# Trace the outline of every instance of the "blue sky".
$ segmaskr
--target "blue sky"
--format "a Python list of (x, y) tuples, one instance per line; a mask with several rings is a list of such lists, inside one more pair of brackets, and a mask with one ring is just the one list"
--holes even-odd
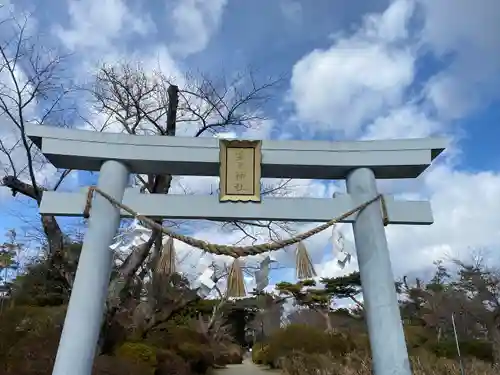
[[(273, 92), (272, 100), (260, 109), (270, 119), (258, 129), (246, 132), (243, 136), (298, 139), (383, 139), (443, 135), (452, 139), (452, 146), (429, 171), (416, 181), (381, 183), (381, 190), (431, 199), (436, 220), (434, 225), (426, 228), (390, 227), (387, 231), (395, 275), (424, 272), (434, 260), (451, 255), (467, 256), (471, 249), (485, 249), (494, 254), (500, 243), (500, 154), (497, 150), (500, 114), (499, 106), (500, 48), (496, 35), (500, 35), (500, 25), (497, 21), (500, 3), (494, 0), (368, 0), (361, 2), (342, 0), (294, 0), (258, 1), (216, 0), (165, 0), (141, 1), (111, 0), (68, 0), (39, 2), (20, 0), (10, 8), (17, 16), (31, 11), (32, 33), (39, 35), (41, 43), (72, 55), (68, 69), (71, 77), (80, 82), (90, 82), (99, 62), (115, 63), (121, 61), (139, 62), (148, 69), (160, 68), (166, 75), (179, 76), (187, 72), (201, 72), (215, 76), (231, 76), (251, 68), (259, 79), (282, 76), (282, 82)], [(25, 227), (15, 214), (21, 211), (36, 223), (36, 208), (26, 208), (23, 198), (13, 199), (4, 192), (0, 196), (0, 228)], [(307, 243), (322, 274), (330, 275), (340, 273), (328, 249), (328, 232)], [(235, 241), (240, 233), (226, 234), (212, 226), (194, 225), (186, 228), (197, 236), (223, 243)], [(339, 185), (313, 181), (296, 181), (298, 195), (327, 196)], [(205, 194), (216, 181), (212, 179), (181, 178), (178, 183)], [(95, 176), (80, 174), (66, 182), (65, 189), (73, 189), (91, 183)], [(347, 225), (343, 229), (352, 248), (352, 233)], [(282, 264), (290, 264), (291, 254), (281, 254)], [(89, 104), (82, 99), (77, 103), (86, 110)], [(48, 181), (58, 173), (47, 170)], [(183, 129), (183, 134), (192, 135), (192, 129)], [(7, 128), (9, 123), (0, 119), (1, 126)], [(273, 280), (284, 276), (280, 273), (274, 273)], [(297, 226), (299, 232), (309, 226)], [(264, 233), (257, 233), (263, 241)]]

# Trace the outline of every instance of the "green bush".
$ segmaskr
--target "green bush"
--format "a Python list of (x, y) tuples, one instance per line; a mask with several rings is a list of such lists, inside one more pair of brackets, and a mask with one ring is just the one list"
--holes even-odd
[(191, 370), (196, 373), (200, 374), (204, 374), (208, 369), (214, 365), (214, 356), (211, 350), (205, 346), (198, 343), (183, 342), (179, 344), (175, 350), (177, 354), (181, 357), (188, 363)]
[[(280, 366), (287, 375), (315, 375), (322, 374), (333, 375), (348, 374), (339, 371), (342, 365), (335, 360), (324, 354), (316, 354), (295, 352), (280, 361)], [(353, 371), (348, 373), (353, 374)], [(356, 374), (360, 374), (357, 371)]]
[[(93, 368), (92, 375), (144, 375), (149, 374), (151, 370), (150, 366), (142, 363), (138, 363), (134, 361), (123, 358), (119, 358), (111, 356), (104, 355), (102, 356), (98, 356), (95, 360)], [(51, 369), (50, 369), (43, 373), (45, 374), (51, 374)], [(184, 375), (183, 373), (178, 375)]]
[(154, 375), (191, 375), (191, 370), (189, 364), (180, 356), (172, 351), (166, 350), (159, 350), (157, 356), (158, 364)]
[(41, 307), (19, 306), (7, 310), (1, 315), (0, 334), (0, 373), (21, 375), (28, 374), (42, 374), (49, 373), (52, 367), (58, 344), (65, 310), (63, 307)]
[(241, 364), (243, 360), (243, 350), (238, 344), (232, 343), (233, 344), (219, 345), (221, 346), (216, 352), (215, 360), (215, 364), (219, 366), (224, 366), (230, 364)]
[[(0, 375), (45, 375), (51, 373), (55, 358), (65, 313), (65, 306), (55, 307), (17, 306), (7, 310), (1, 315), (0, 334)], [(144, 359), (148, 362), (148, 356), (141, 344), (132, 343), (123, 347), (121, 353), (126, 357), (100, 356), (95, 359), (92, 375), (142, 375), (153, 374), (154, 369), (151, 363), (146, 364), (137, 359)]]
[(203, 373), (209, 368), (216, 364), (220, 366), (228, 364), (234, 364), (241, 363), (243, 359), (243, 354), (240, 346), (228, 340), (223, 340), (220, 342), (215, 342), (208, 336), (197, 331), (190, 326), (175, 326), (173, 322), (170, 322), (149, 333), (145, 341), (148, 344), (158, 348), (176, 353), (188, 363), (192, 371), (198, 373)]
[(145, 340), (145, 342), (155, 347), (165, 349), (174, 349), (181, 343), (187, 342), (190, 343), (196, 343), (202, 345), (208, 345), (208, 339), (198, 332), (187, 326), (178, 326), (169, 323), (169, 324), (154, 330), (150, 332)]
[(116, 351), (115, 355), (118, 357), (124, 357), (140, 362), (146, 363), (152, 365), (156, 365), (156, 349), (149, 345), (137, 342), (126, 342), (119, 347)]
[[(168, 325), (153, 332), (146, 340), (129, 337), (106, 355), (97, 356), (92, 375), (151, 375), (165, 374), (188, 375), (195, 373), (204, 373), (216, 363), (220, 365), (242, 363), (242, 352), (240, 346), (229, 342), (212, 342), (211, 338), (204, 335), (189, 327), (177, 327)], [(51, 307), (16, 306), (5, 310), (1, 315), (0, 334), (0, 375), (45, 375), (51, 372), (56, 354), (65, 313), (65, 306)]]
[(152, 346), (178, 354), (183, 359), (187, 362), (192, 371), (198, 373), (203, 373), (214, 364), (215, 356), (208, 340), (204, 335), (186, 326), (174, 326), (172, 323), (153, 331), (149, 334), (145, 342)]
[(252, 361), (257, 364), (263, 364), (267, 361), (266, 360), (267, 351), (268, 347), (260, 343), (256, 343), (252, 348)]
[(409, 325), (405, 325), (404, 328), (405, 336), (407, 345), (409, 349), (418, 348), (425, 345), (429, 340), (429, 333), (427, 329), (423, 326)]
[(276, 367), (280, 358), (295, 352), (323, 354), (328, 353), (332, 356), (337, 357), (341, 357), (355, 349), (355, 342), (346, 335), (338, 333), (329, 333), (317, 328), (304, 325), (292, 324), (275, 332), (266, 342), (267, 346), (265, 352), (258, 355), (262, 357), (263, 363), (271, 366)]
[[(483, 361), (489, 362), (493, 362), (493, 356), (491, 343), (480, 340), (472, 340), (468, 341), (463, 341), (459, 342), (461, 353), (463, 357), (474, 357)], [(437, 356), (453, 359), (457, 357), (457, 351), (456, 342), (453, 340), (443, 340), (438, 343), (436, 342), (432, 342), (427, 345), (428, 349)]]
[(148, 366), (150, 370), (150, 374), (153, 374), (157, 364), (157, 349), (153, 347), (146, 344), (135, 342), (127, 342), (123, 344), (116, 350), (115, 355), (118, 358), (123, 358), (127, 360), (138, 364), (142, 364)]
[[(355, 375), (372, 375), (372, 365), (370, 356), (359, 356), (355, 353), (350, 353), (341, 359), (329, 356), (328, 354), (314, 354), (295, 352), (282, 361), (282, 368), (285, 374), (290, 375)], [(460, 374), (460, 368), (458, 363), (449, 359), (424, 356), (420, 357), (410, 357), (412, 372), (415, 375), (451, 375)], [(465, 373), (469, 375), (495, 375), (499, 373), (491, 365), (477, 360), (472, 360), (465, 363)]]

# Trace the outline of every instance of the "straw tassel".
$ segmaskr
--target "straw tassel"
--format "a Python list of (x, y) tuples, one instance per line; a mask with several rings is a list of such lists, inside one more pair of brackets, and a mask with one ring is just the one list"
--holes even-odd
[(244, 297), (246, 294), (243, 273), (239, 260), (235, 259), (233, 262), (228, 275), (227, 282), (227, 288), (226, 293), (227, 297)]
[(169, 276), (176, 272), (175, 250), (173, 238), (169, 237), (166, 243), (162, 247), (162, 253), (156, 267), (156, 274), (164, 276)]
[(316, 273), (310, 257), (305, 246), (302, 242), (299, 242), (297, 246), (296, 257), (296, 275), (299, 280), (306, 279), (310, 279), (318, 275)]

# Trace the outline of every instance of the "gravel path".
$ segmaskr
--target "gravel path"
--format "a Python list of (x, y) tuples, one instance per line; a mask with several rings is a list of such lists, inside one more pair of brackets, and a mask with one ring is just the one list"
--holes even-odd
[(263, 366), (259, 366), (253, 363), (250, 358), (245, 358), (242, 364), (228, 365), (227, 368), (215, 370), (215, 375), (279, 375), (283, 374), (278, 370), (269, 369)]

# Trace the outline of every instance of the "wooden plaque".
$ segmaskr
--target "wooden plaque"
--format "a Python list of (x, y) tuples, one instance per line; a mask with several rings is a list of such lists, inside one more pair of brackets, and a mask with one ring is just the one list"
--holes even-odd
[(261, 202), (260, 184), (261, 174), (261, 141), (233, 140), (220, 140), (220, 201), (245, 202)]

